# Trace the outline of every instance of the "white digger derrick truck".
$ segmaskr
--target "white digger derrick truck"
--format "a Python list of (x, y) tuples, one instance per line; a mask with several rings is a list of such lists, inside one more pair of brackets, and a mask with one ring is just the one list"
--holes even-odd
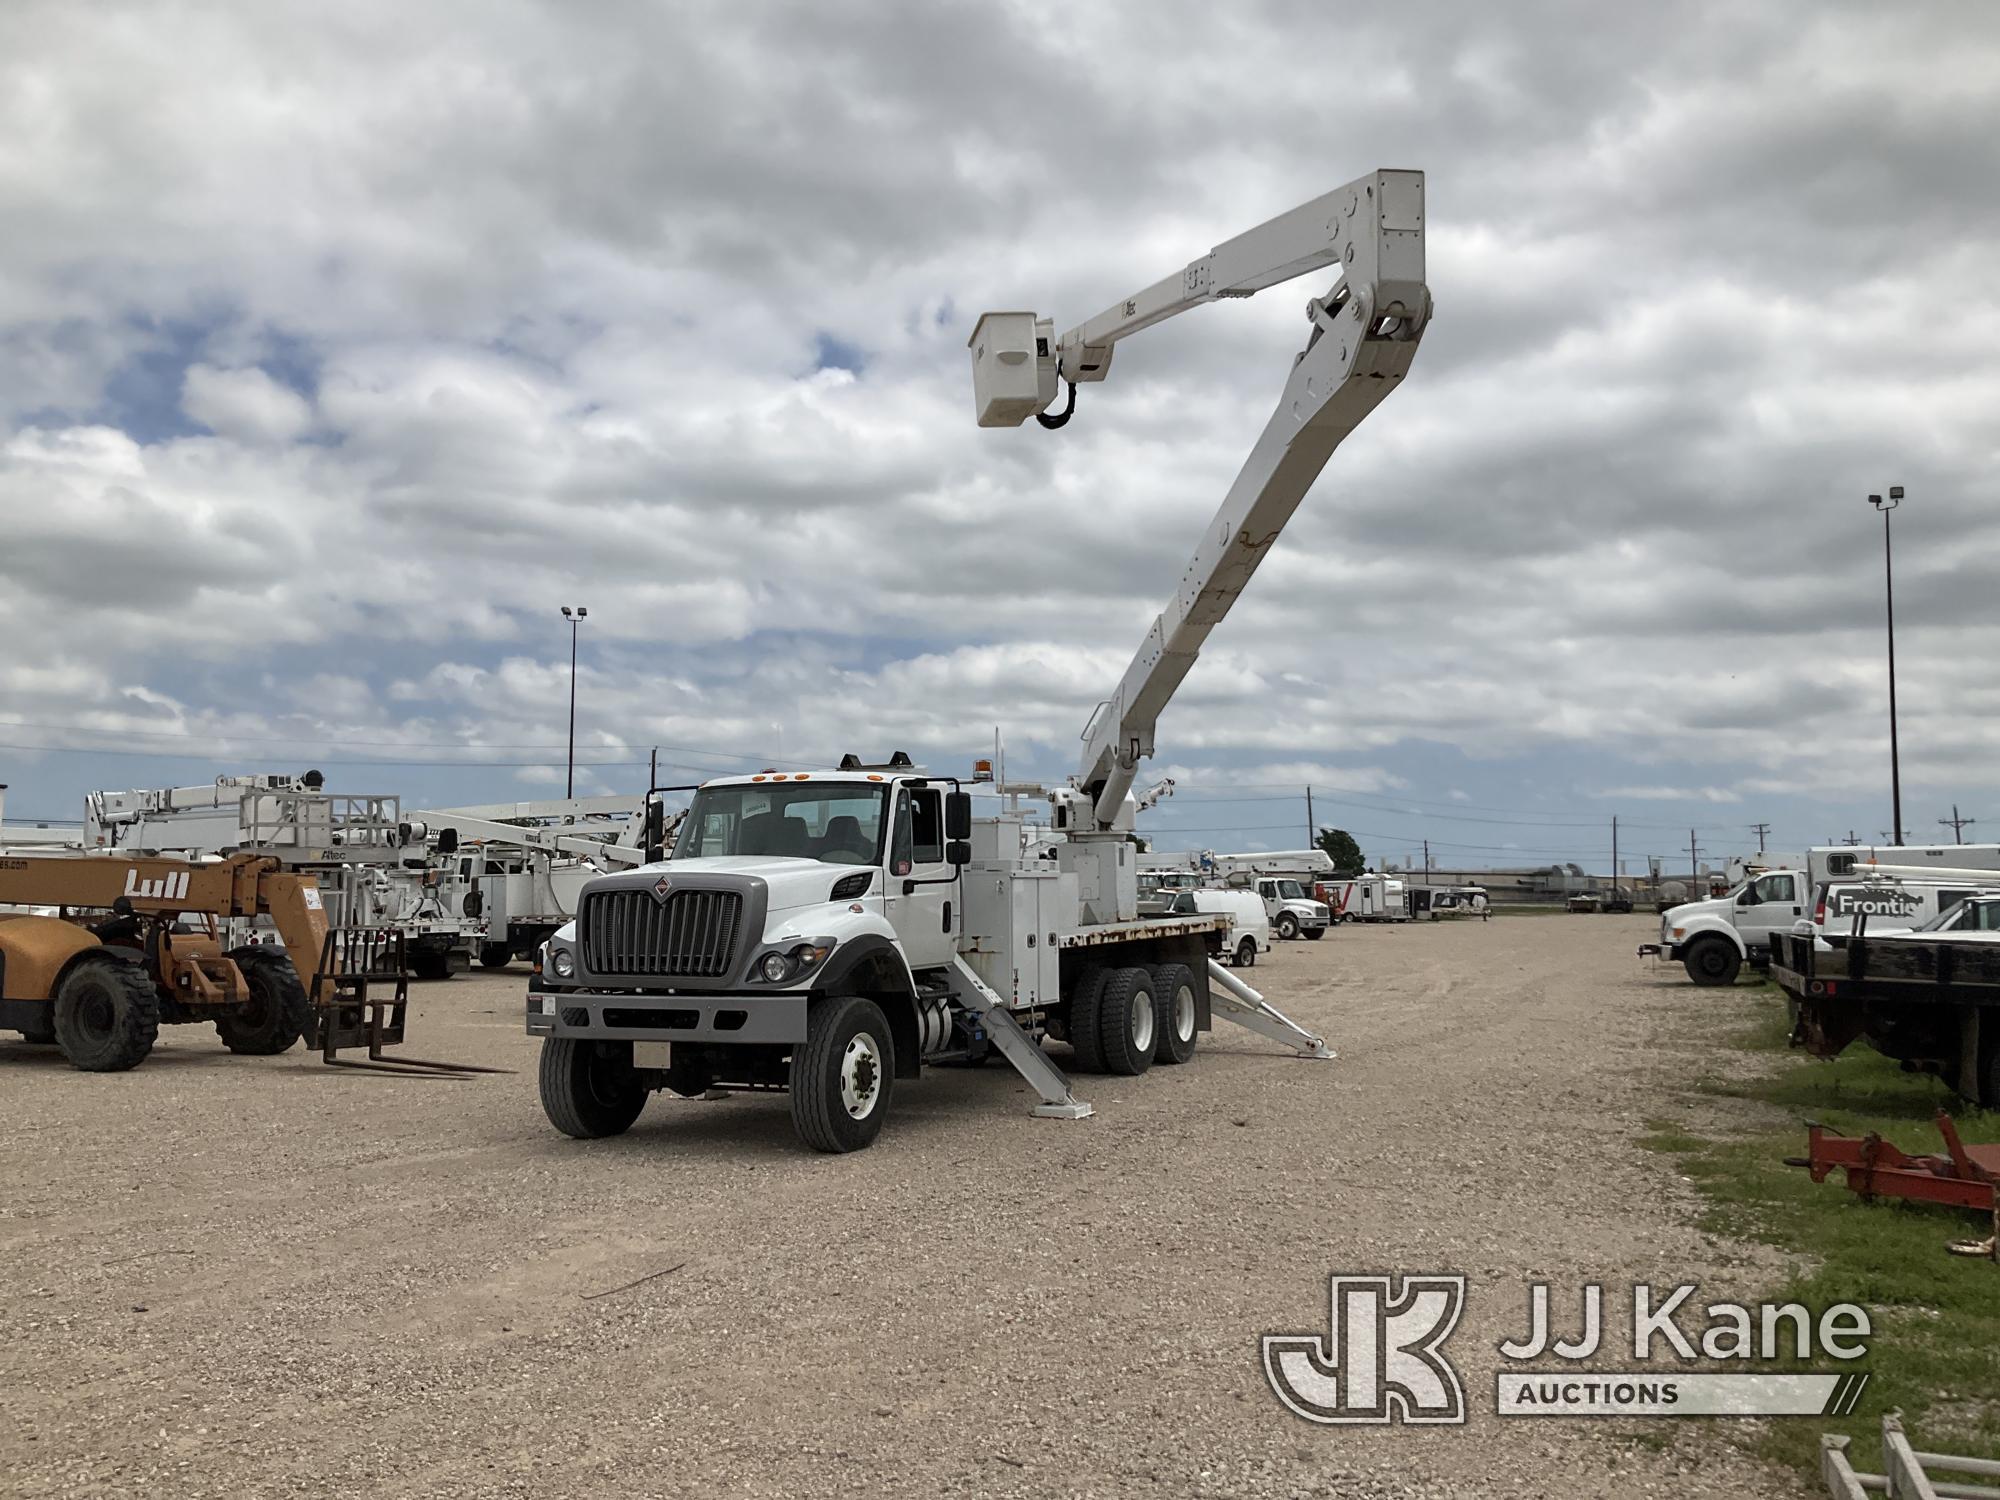
[[(1116, 345), (1130, 335), (1206, 302), (1239, 298), (1313, 271), (1337, 270), (1334, 287), (1306, 304), (1310, 331), (1273, 414), (1121, 682), (1088, 721), (1079, 773), (1049, 794), (1055, 858), (1024, 857), (1019, 812), (976, 821), (960, 778), (927, 774), (900, 753), (887, 762), (725, 777), (693, 790), (671, 857), (591, 882), (576, 917), (544, 945), (528, 995), (526, 1030), (542, 1038), (540, 1096), (551, 1123), (574, 1137), (613, 1135), (633, 1124), (651, 1091), (789, 1090), (793, 1123), (807, 1144), (827, 1152), (863, 1148), (879, 1133), (896, 1080), (915, 1077), (925, 1062), (978, 1061), (997, 1049), (1041, 1096), (1035, 1113), (1073, 1119), (1090, 1113), (1041, 1041), (1067, 1041), (1074, 1071), (1140, 1074), (1154, 1062), (1185, 1062), (1215, 1015), (1322, 1058), (1333, 1054), (1215, 962), (1223, 918), (1138, 916), (1132, 787), (1141, 761), (1152, 754), (1158, 717), (1342, 440), (1404, 379), (1431, 313), (1424, 254), (1424, 179), (1418, 171), (1378, 170), (1237, 237), (1060, 337), (1034, 313), (985, 313), (969, 341), (979, 425), (1061, 427), (1073, 413), (1077, 385), (1104, 380)], [(1049, 412), (1066, 384), (1065, 410)]]

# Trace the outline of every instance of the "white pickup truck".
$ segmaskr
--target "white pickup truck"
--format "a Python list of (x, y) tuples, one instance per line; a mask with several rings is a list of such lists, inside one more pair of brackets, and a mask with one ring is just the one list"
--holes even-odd
[(1256, 880), (1256, 892), (1262, 899), (1269, 922), (1279, 937), (1290, 940), (1301, 937), (1311, 940), (1322, 939), (1331, 922), (1330, 908), (1307, 894), (1300, 881), (1291, 878), (1263, 877)]
[(1804, 871), (1770, 871), (1747, 880), (1722, 897), (1675, 905), (1662, 914), (1659, 942), (1640, 945), (1638, 954), (1681, 963), (1694, 984), (1706, 986), (1732, 985), (1745, 963), (1758, 968), (1768, 967), (1773, 932), (1789, 933), (1794, 923), (1807, 915), (1808, 877)]

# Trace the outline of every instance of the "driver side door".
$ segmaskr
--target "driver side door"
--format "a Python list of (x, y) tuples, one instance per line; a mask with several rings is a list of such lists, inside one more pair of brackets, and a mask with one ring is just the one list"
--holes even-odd
[(1789, 932), (1794, 922), (1804, 915), (1804, 903), (1799, 889), (1803, 876), (1792, 871), (1761, 875), (1748, 888), (1756, 897), (1754, 904), (1746, 904), (1740, 897), (1735, 914), (1737, 930), (1747, 946), (1754, 948), (1768, 948), (1772, 932)]
[(943, 793), (940, 788), (901, 786), (894, 801), (884, 909), (913, 969), (947, 966), (956, 954), (956, 930), (961, 921), (957, 870), (947, 861)]

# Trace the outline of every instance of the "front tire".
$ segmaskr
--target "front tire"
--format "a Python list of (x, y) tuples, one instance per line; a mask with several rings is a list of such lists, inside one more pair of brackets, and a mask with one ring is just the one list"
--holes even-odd
[(160, 1002), (149, 973), (138, 965), (104, 954), (86, 954), (71, 967), (56, 989), (53, 1010), (55, 1039), (71, 1065), (82, 1071), (109, 1072), (130, 1070), (146, 1058), (157, 1040)]
[(285, 1052), (298, 1041), (310, 1021), (310, 1000), (290, 958), (281, 952), (248, 946), (227, 954), (242, 973), (251, 996), (235, 1014), (218, 1017), (214, 1023), (219, 1037), (230, 1052), (242, 1055), (275, 1055)]
[(630, 1042), (600, 1042), (564, 1037), (544, 1038), (539, 1069), (539, 1092), (546, 1116), (560, 1132), (577, 1139), (596, 1139), (625, 1133), (642, 1112), (648, 1091), (632, 1063)]
[(860, 996), (829, 997), (813, 1003), (808, 1012), (808, 1039), (793, 1050), (790, 1068), (791, 1111), (796, 1131), (805, 1144), (823, 1153), (844, 1153), (866, 1148), (879, 1134), (891, 1104), (895, 1067), (894, 1042), (886, 1016), (875, 1002)]
[(1160, 1064), (1179, 1064), (1190, 1061), (1197, 1047), (1198, 997), (1193, 972), (1183, 964), (1165, 964), (1153, 967), (1152, 974), (1158, 1039), (1153, 1060)]
[(1734, 946), (1725, 938), (1711, 936), (1696, 940), (1682, 962), (1690, 978), (1697, 986), (1722, 987), (1734, 984), (1740, 971), (1742, 958)]
[(1277, 924), (1277, 931), (1280, 938), (1287, 940), (1294, 940), (1299, 936), (1300, 926), (1297, 917), (1290, 912), (1280, 913)]

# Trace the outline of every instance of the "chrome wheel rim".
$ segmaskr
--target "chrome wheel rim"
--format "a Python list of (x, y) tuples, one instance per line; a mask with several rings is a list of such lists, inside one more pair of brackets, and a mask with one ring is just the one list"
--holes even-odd
[(1153, 997), (1143, 991), (1135, 991), (1132, 998), (1132, 1040), (1135, 1051), (1142, 1055), (1150, 1051), (1155, 1041), (1155, 1014)]
[(840, 1088), (842, 1104), (849, 1117), (858, 1120), (866, 1117), (879, 1101), (881, 1081), (881, 1055), (874, 1038), (861, 1032), (849, 1040), (842, 1054)]

